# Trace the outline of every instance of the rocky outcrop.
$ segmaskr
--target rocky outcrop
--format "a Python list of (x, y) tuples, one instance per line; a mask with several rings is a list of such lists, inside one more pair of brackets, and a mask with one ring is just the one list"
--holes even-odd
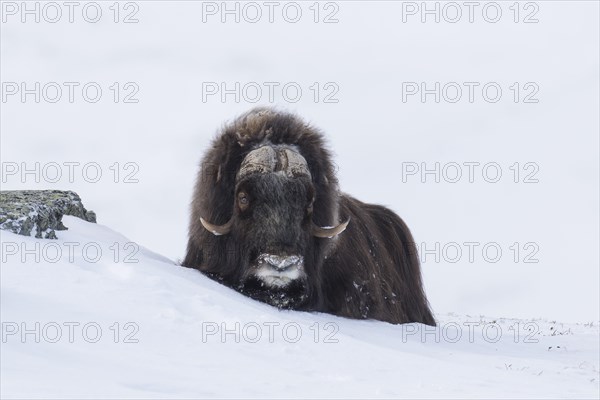
[(33, 235), (37, 238), (56, 239), (56, 231), (68, 229), (62, 223), (63, 214), (78, 217), (89, 222), (96, 222), (95, 212), (86, 210), (82, 203), (81, 199), (75, 192), (55, 190), (29, 190), (27, 191), (0, 191), (0, 229), (7, 230), (22, 235), (29, 236)]

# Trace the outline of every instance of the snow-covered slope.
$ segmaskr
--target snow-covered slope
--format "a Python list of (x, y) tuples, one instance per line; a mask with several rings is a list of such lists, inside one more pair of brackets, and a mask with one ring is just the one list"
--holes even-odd
[(2, 231), (1, 297), (2, 340), (1, 347), (1, 398), (90, 398), (108, 397), (131, 398), (252, 397), (322, 397), (355, 398), (374, 397), (599, 398), (599, 324), (563, 324), (552, 321), (449, 315), (437, 315), (439, 327), (435, 329), (416, 324), (396, 326), (381, 322), (348, 320), (325, 314), (282, 311), (249, 299), (167, 259), (138, 246), (109, 228), (66, 216), (64, 220), (69, 230), (60, 232), (58, 241), (39, 240)]

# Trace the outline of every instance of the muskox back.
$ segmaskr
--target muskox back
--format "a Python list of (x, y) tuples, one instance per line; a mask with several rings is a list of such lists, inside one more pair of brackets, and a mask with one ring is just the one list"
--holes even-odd
[[(369, 318), (396, 323), (418, 322), (435, 325), (423, 288), (419, 263), (413, 238), (404, 222), (392, 211), (382, 206), (366, 204), (340, 192), (332, 162), (321, 133), (294, 115), (265, 108), (251, 110), (223, 128), (203, 158), (193, 197), (188, 246), (183, 265), (200, 270), (208, 276), (252, 297), (280, 307), (309, 311), (318, 311), (351, 318)], [(255, 272), (266, 261), (274, 272), (267, 282), (278, 281), (278, 285), (250, 284), (251, 278), (264, 275)], [(295, 243), (280, 243), (277, 237), (292, 236)], [(288, 272), (293, 268), (298, 269), (294, 275)], [(248, 209), (248, 200), (256, 210)]]
[(335, 251), (325, 262), (323, 268), (323, 290), (325, 294), (326, 303), (323, 311), (352, 318), (372, 318), (394, 323), (419, 322), (430, 325), (435, 325), (423, 288), (418, 257), (413, 238), (407, 226), (397, 214), (382, 206), (363, 203), (347, 195), (340, 196), (341, 214), (349, 216), (351, 221), (345, 233), (339, 236)]

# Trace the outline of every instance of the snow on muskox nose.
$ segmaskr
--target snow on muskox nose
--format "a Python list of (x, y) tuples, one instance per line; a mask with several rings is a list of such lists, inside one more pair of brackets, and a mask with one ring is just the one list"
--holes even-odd
[(253, 275), (268, 286), (278, 288), (284, 287), (296, 280), (304, 277), (304, 272), (303, 257), (296, 255), (286, 256), (264, 253), (258, 256), (256, 263), (256, 269)]

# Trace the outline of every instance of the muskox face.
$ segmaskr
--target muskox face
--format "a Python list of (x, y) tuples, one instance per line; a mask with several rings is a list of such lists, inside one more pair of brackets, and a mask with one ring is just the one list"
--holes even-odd
[(228, 235), (228, 239), (234, 241), (246, 256), (241, 262), (237, 285), (238, 289), (255, 298), (282, 307), (292, 307), (302, 302), (309, 292), (308, 277), (313, 271), (310, 264), (310, 256), (315, 237), (328, 238), (336, 236), (346, 228), (347, 223), (331, 228), (319, 228), (311, 221), (316, 194), (306, 160), (292, 146), (267, 144), (257, 148), (248, 153), (242, 162), (235, 179), (233, 212), (231, 218), (225, 225), (217, 226), (201, 219), (203, 226), (215, 235)]

